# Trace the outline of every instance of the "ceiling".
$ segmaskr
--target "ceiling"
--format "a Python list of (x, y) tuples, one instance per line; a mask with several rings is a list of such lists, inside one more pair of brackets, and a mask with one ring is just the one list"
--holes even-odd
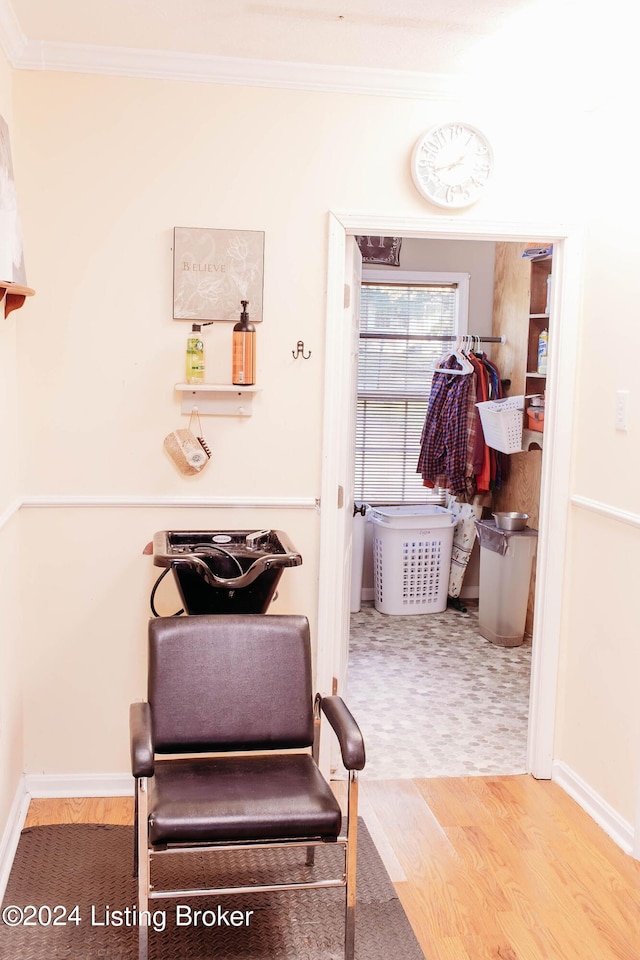
[[(629, 19), (628, 0), (608, 0), (606, 18), (599, 0), (54, 0), (0, 0), (0, 47), (16, 69), (58, 70), (349, 91), (404, 96), (430, 96), (467, 89), (478, 90), (478, 82), (489, 78), (498, 97), (515, 91), (519, 96), (558, 87), (558, 78), (569, 77), (577, 89), (603, 71), (607, 47), (606, 32), (622, 22), (613, 8), (627, 9), (622, 19)], [(624, 37), (635, 38), (635, 32), (616, 30), (608, 60), (621, 62)], [(633, 64), (638, 59), (629, 47)]]
[(67, 44), (160, 51), (233, 58), (437, 73), (457, 73), (468, 60), (469, 52), (492, 36), (501, 25), (537, 4), (539, 0), (55, 0), (1, 0), (0, 6), (12, 7), (18, 28), (31, 45)]

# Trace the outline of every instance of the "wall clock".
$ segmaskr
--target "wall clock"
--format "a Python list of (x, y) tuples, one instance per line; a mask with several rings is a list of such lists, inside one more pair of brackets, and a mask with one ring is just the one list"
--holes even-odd
[(482, 132), (469, 124), (452, 122), (435, 126), (422, 135), (415, 146), (411, 161), (411, 169), (414, 182), (420, 194), (432, 203), (445, 208), (461, 208), (471, 205), (481, 196), (492, 172), (493, 156), (489, 142)]

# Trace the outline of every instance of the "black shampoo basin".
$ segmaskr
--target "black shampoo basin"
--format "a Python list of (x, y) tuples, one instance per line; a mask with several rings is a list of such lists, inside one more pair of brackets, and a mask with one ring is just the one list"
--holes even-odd
[(172, 569), (187, 614), (222, 613), (261, 613), (266, 612), (284, 568), (300, 565), (303, 559), (283, 532), (269, 529), (257, 530), (242, 530), (194, 531), (159, 531), (153, 538), (153, 565)]

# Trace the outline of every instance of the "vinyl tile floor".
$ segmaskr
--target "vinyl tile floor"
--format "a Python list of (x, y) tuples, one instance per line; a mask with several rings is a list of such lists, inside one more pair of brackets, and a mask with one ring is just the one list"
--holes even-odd
[(466, 614), (451, 608), (440, 614), (390, 616), (377, 612), (372, 603), (363, 603), (360, 613), (351, 614), (350, 644), (347, 701), (363, 732), (368, 760), (361, 778), (378, 779), (503, 775), (526, 773), (526, 750), (531, 660), (531, 641), (512, 648), (497, 647), (478, 633), (477, 606), (470, 606)]

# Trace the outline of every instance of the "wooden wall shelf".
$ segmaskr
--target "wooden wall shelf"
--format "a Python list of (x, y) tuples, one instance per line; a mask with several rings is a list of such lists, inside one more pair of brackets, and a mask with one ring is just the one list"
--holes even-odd
[(4, 299), (4, 315), (6, 317), (14, 310), (23, 306), (26, 297), (35, 295), (36, 290), (7, 281), (0, 281), (0, 301)]

